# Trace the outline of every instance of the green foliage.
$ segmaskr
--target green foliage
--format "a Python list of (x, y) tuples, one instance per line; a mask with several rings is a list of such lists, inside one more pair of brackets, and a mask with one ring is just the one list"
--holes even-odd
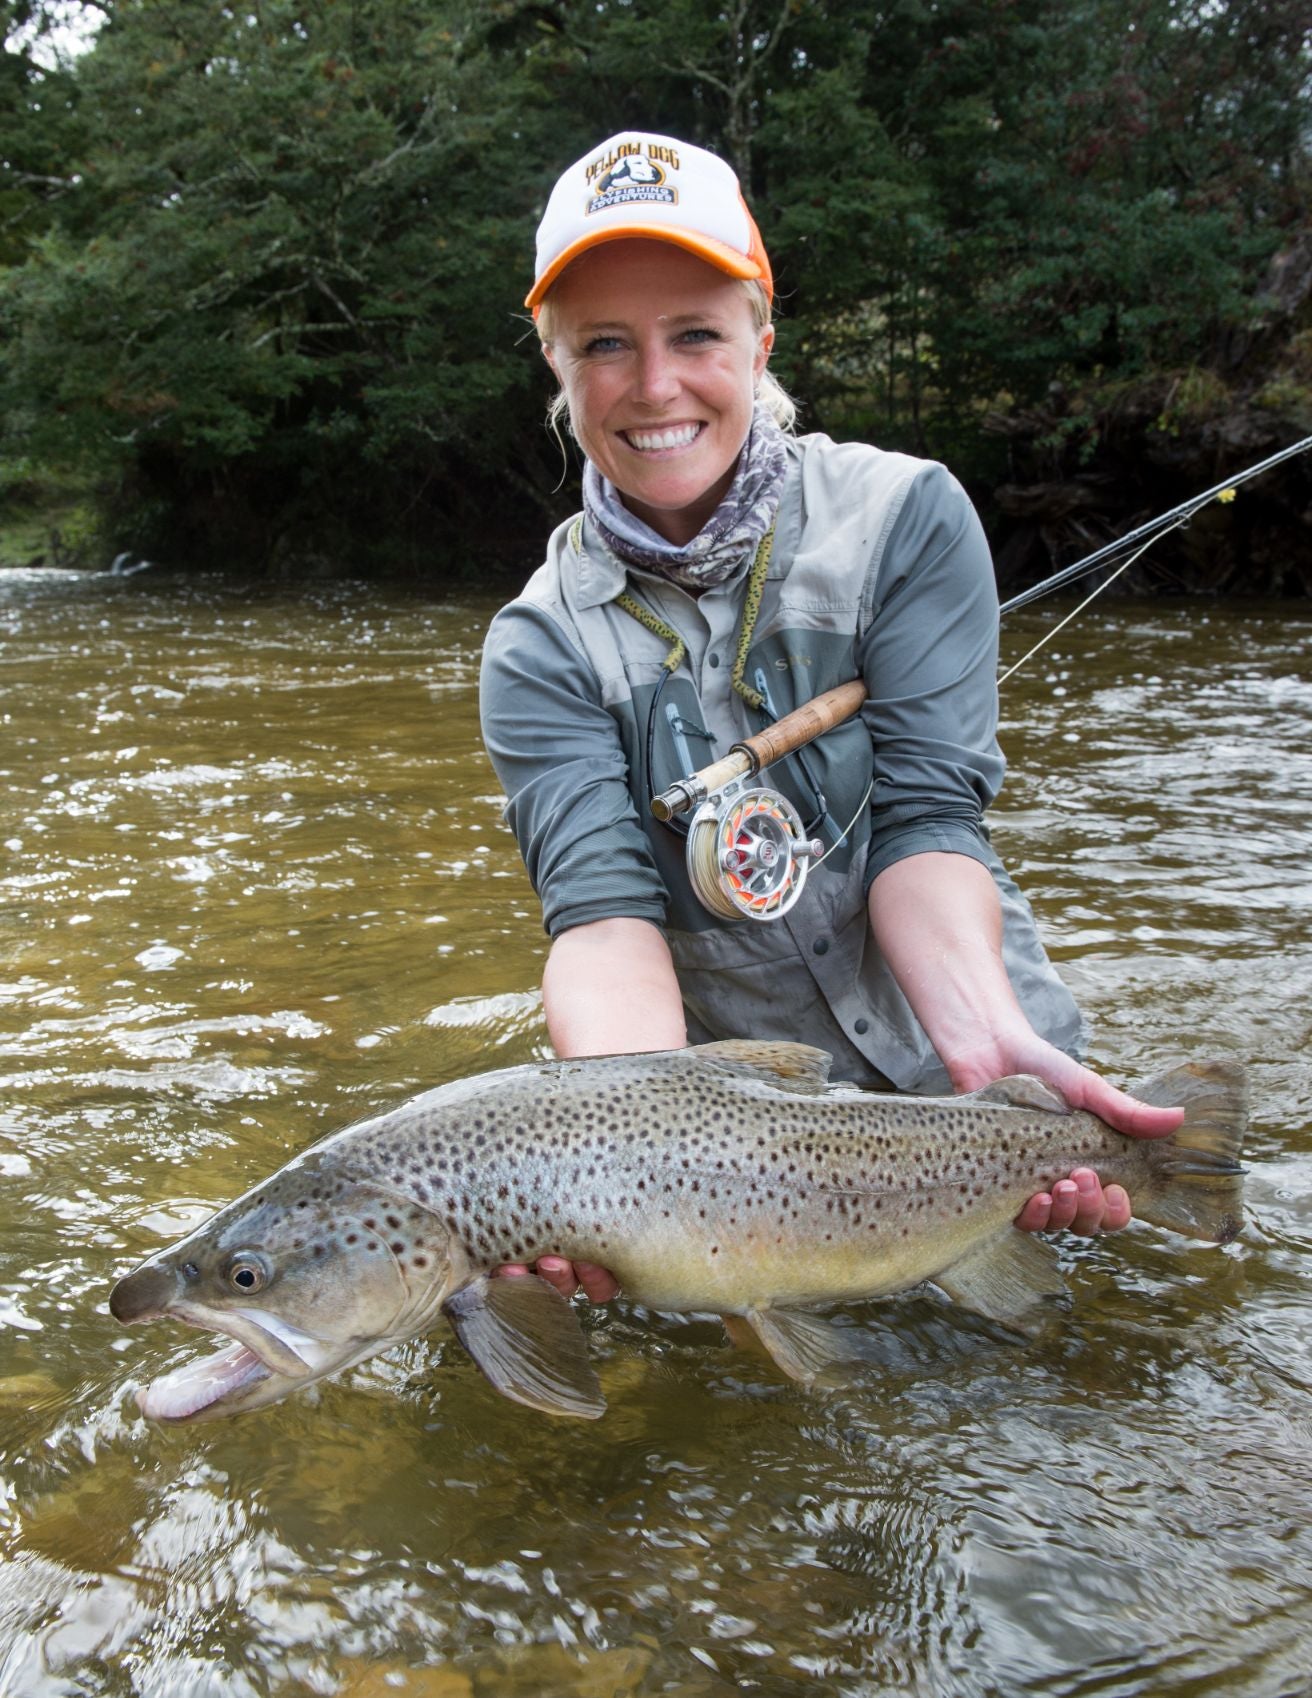
[(968, 474), (987, 475), (998, 444), (981, 429), (990, 410), (1031, 405), (1055, 382), (1111, 384), (1204, 366), (1217, 339), (1249, 324), (1265, 259), (1306, 213), (1307, 8), (1293, 0), (474, 0), (256, 0), (237, 10), (211, 0), (114, 0), (93, 49), (65, 66), (40, 60), (38, 0), (10, 0), (0, 78), (0, 409), (9, 449), (98, 481), (116, 540), (182, 560), (292, 563), (310, 554), (424, 572), (456, 558), (533, 557), (547, 521), (573, 499), (538, 421), (547, 386), (520, 303), (530, 274), (533, 226), (562, 165), (624, 123), (644, 124), (720, 149), (739, 168), (773, 253), (783, 317), (777, 361), (817, 425), (947, 457)]

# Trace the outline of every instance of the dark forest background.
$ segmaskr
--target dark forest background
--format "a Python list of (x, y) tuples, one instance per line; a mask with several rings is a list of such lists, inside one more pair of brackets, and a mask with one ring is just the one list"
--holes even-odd
[[(967, 483), (991, 529), (1004, 588), (1031, 580), (1312, 430), (1312, 83), (1307, 0), (280, 0), (121, 0), (74, 10), (100, 26), (91, 47), (70, 57), (51, 52), (52, 13), (35, 0), (7, 0), (0, 71), (0, 520), (32, 520), (27, 556), (102, 565), (120, 551), (177, 566), (280, 574), (398, 572), (433, 581), (535, 564), (548, 526), (574, 507), (577, 480), (540, 422), (549, 387), (523, 308), (536, 221), (558, 171), (616, 128), (640, 124), (716, 148), (738, 169), (772, 254), (782, 309), (776, 370), (803, 405), (803, 426), (945, 459)], [(1312, 593), (1312, 456), (1302, 456), (1207, 511), (1151, 557), (1151, 583), (1173, 588)]]

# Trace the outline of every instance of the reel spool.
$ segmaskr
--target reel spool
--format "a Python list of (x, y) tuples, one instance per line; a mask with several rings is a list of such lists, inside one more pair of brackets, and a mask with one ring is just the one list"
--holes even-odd
[(824, 855), (823, 843), (806, 837), (804, 825), (792, 802), (773, 787), (733, 783), (705, 798), (690, 821), (686, 853), (687, 872), (694, 892), (707, 910), (720, 917), (769, 921), (780, 917), (792, 908), (802, 894), (811, 863)]

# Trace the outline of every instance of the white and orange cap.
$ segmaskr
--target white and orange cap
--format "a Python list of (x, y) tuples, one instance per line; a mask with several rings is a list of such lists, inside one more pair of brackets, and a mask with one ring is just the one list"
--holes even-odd
[(595, 245), (618, 239), (643, 238), (669, 242), (695, 255), (732, 277), (759, 280), (772, 299), (772, 274), (760, 233), (742, 196), (737, 177), (727, 163), (710, 152), (667, 136), (626, 130), (601, 143), (564, 172), (555, 185), (537, 232), (536, 277), (525, 304), (537, 311), (550, 287), (571, 262)]

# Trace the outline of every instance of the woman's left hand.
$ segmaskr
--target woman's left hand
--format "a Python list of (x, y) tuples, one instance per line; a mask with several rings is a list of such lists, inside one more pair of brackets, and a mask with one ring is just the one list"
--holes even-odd
[[(1183, 1118), (1183, 1109), (1150, 1106), (1118, 1089), (1026, 1028), (1005, 1039), (996, 1038), (977, 1049), (957, 1056), (946, 1064), (957, 1091), (973, 1090), (1015, 1073), (1035, 1076), (1054, 1088), (1074, 1109), (1090, 1112), (1130, 1137), (1162, 1137), (1177, 1129)], [(1022, 1231), (1070, 1230), (1085, 1235), (1121, 1230), (1132, 1218), (1131, 1201), (1121, 1185), (1102, 1186), (1095, 1171), (1083, 1166), (1051, 1188), (1032, 1197), (1014, 1220)]]
[[(875, 940), (941, 1059), (957, 1092), (973, 1091), (1010, 1075), (1035, 1075), (1058, 1092), (1073, 1109), (1089, 1111), (1131, 1137), (1161, 1137), (1173, 1131), (1183, 1119), (1183, 1110), (1151, 1106), (1126, 1095), (1036, 1034), (1017, 1001), (1003, 962), (1001, 910), (992, 876), (983, 863), (952, 853), (925, 851), (896, 862), (876, 876), (869, 893), (870, 920)], [(1094, 1171), (1083, 1167), (1031, 1199), (1015, 1220), (1027, 1232), (1065, 1228), (1087, 1234), (1120, 1229), (1131, 1219), (1130, 1201), (1119, 1185), (1103, 1189)]]

